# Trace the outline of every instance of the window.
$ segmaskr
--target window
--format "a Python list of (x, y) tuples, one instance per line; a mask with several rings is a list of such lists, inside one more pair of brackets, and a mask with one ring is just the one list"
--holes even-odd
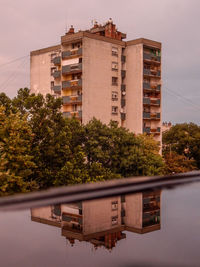
[(54, 75), (52, 74), (56, 71), (56, 67), (52, 67), (51, 70), (51, 75)]
[(73, 105), (72, 106), (72, 111), (77, 111), (77, 104)]
[(118, 85), (118, 78), (116, 77), (112, 77), (112, 85)]
[(112, 204), (112, 211), (119, 209), (118, 208), (118, 201), (113, 201)]
[(118, 92), (114, 91), (112, 91), (112, 99), (113, 101), (117, 101), (118, 99)]
[(116, 106), (112, 106), (112, 114), (116, 114), (114, 115), (118, 114), (118, 107)]
[(112, 216), (112, 225), (114, 225), (118, 224), (118, 216)]
[(116, 47), (112, 47), (112, 55), (114, 56), (118, 56), (118, 48)]
[(117, 71), (118, 69), (118, 62), (112, 62), (112, 70)]
[(54, 81), (51, 81), (51, 89), (53, 89), (54, 85)]

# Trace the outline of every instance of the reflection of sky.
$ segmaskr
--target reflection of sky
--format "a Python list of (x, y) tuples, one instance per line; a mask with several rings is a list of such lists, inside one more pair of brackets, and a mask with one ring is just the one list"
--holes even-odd
[(60, 228), (30, 221), (30, 211), (0, 213), (0, 221), (1, 237), (0, 246), (1, 266), (38, 266), (49, 266), (75, 266), (93, 266), (151, 266), (168, 266), (199, 266), (200, 257), (199, 252), (200, 241), (199, 236), (200, 217), (199, 206), (200, 198), (199, 194), (200, 184), (193, 184), (193, 185), (182, 187), (175, 190), (163, 191), (161, 197), (161, 230), (141, 235), (141, 234), (126, 232), (126, 239), (121, 240), (117, 243), (115, 248), (110, 252), (103, 247), (99, 248), (95, 251), (90, 243), (76, 241), (74, 247), (71, 247), (69, 243), (61, 234)]
[[(48, 0), (39, 1), (39, 0), (32, 1), (20, 0), (16, 1), (6, 0), (1, 0), (0, 21), (2, 26), (0, 30), (1, 38), (0, 65), (13, 59), (23, 56), (29, 55), (30, 51), (53, 45), (58, 44), (60, 40), (60, 36), (64, 34), (65, 27), (73, 24), (77, 30), (81, 29), (83, 30), (88, 29), (91, 25), (91, 20), (95, 19), (101, 23), (112, 17), (119, 30), (127, 33), (129, 40), (141, 37), (147, 38), (163, 42), (163, 120), (169, 120), (176, 122), (192, 121), (198, 123), (198, 116), (200, 97), (199, 85), (200, 69), (199, 54), (200, 56), (200, 36), (197, 29), (200, 21), (199, 13), (200, 3), (198, 0), (150, 0), (140, 0), (142, 1), (132, 0), (120, 1), (112, 0), (108, 1), (104, 0), (67, 1), (63, 0), (52, 1)], [(29, 86), (29, 59), (28, 57), (23, 60), (8, 66), (0, 67), (0, 91), (5, 91), (11, 96), (15, 95), (18, 88), (22, 87)], [(192, 103), (185, 103), (182, 97), (173, 96), (169, 91), (180, 93), (183, 96), (187, 97)]]

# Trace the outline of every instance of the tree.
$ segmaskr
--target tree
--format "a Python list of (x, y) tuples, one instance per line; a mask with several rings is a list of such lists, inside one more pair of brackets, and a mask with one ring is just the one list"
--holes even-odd
[(180, 155), (175, 152), (171, 152), (171, 153), (165, 155), (165, 172), (166, 174), (181, 173), (190, 171), (198, 169), (196, 167), (196, 164), (194, 160), (186, 158), (184, 155)]
[(199, 151), (200, 143), (200, 127), (197, 125), (193, 123), (185, 123), (181, 124), (177, 124), (174, 126), (168, 131), (163, 134), (163, 147), (164, 147), (163, 151), (164, 155), (170, 153), (170, 151), (175, 152), (180, 155), (184, 156), (188, 159), (195, 160), (197, 167), (200, 168), (200, 149)]
[(108, 126), (100, 122), (99, 120), (93, 119), (89, 123), (85, 125), (85, 137), (84, 146), (85, 152), (87, 156), (88, 165), (95, 162), (100, 163), (106, 168), (110, 169), (112, 173), (119, 174), (125, 177), (135, 175), (152, 175), (161, 174), (163, 169), (163, 162), (162, 158), (159, 154), (159, 147), (157, 143), (150, 137), (143, 135), (137, 136), (130, 132), (126, 129), (118, 126), (115, 122), (111, 122)]
[(19, 114), (15, 114), (11, 113), (7, 115), (4, 107), (0, 107), (0, 187), (1, 195), (9, 194), (15, 192), (25, 192), (37, 188), (37, 184), (32, 181), (31, 176), (36, 166), (31, 155), (31, 144), (33, 139), (33, 135), (30, 127), (27, 122), (26, 117), (20, 118)]

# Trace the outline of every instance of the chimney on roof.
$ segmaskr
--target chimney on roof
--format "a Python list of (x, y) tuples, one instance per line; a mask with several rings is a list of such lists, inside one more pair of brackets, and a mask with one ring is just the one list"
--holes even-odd
[(69, 34), (74, 34), (74, 28), (72, 24), (68, 32), (66, 33)]

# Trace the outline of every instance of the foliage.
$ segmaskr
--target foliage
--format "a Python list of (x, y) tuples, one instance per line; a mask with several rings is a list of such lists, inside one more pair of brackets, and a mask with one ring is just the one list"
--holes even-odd
[(200, 127), (197, 125), (193, 123), (184, 123), (182, 124), (177, 124), (174, 126), (168, 131), (163, 134), (163, 143), (164, 149), (163, 151), (164, 155), (169, 153), (170, 151), (175, 152), (179, 155), (181, 155), (185, 157), (189, 160), (193, 160), (195, 161), (198, 168), (199, 170), (200, 166), (200, 149), (199, 151), (200, 143)]
[(158, 144), (150, 137), (143, 135), (137, 136), (111, 121), (109, 125), (104, 124), (94, 118), (84, 126), (74, 118), (70, 119), (66, 119), (62, 116), (61, 109), (62, 101), (60, 98), (56, 99), (50, 95), (46, 96), (31, 94), (29, 89), (25, 88), (19, 90), (17, 96), (12, 100), (8, 98), (5, 94), (0, 94), (0, 105), (4, 107), (0, 109), (0, 185), (1, 195), (17, 192), (25, 192), (37, 189), (43, 189), (53, 186), (68, 185), (80, 183), (94, 182), (135, 175), (152, 175), (161, 174), (163, 170), (163, 161), (158, 152), (159, 148)]
[(36, 166), (30, 153), (31, 149), (31, 144), (33, 137), (31, 129), (27, 122), (26, 117), (20, 118), (19, 114), (14, 114), (12, 113), (8, 116), (6, 113), (5, 108), (0, 107), (0, 194), (7, 194), (13, 192), (23, 192), (37, 188), (36, 184), (31, 180), (31, 176)]
[(189, 159), (183, 155), (180, 155), (175, 152), (171, 152), (171, 153), (165, 155), (165, 173), (168, 174), (181, 173), (190, 171), (198, 169), (196, 167), (195, 161), (191, 159)]

